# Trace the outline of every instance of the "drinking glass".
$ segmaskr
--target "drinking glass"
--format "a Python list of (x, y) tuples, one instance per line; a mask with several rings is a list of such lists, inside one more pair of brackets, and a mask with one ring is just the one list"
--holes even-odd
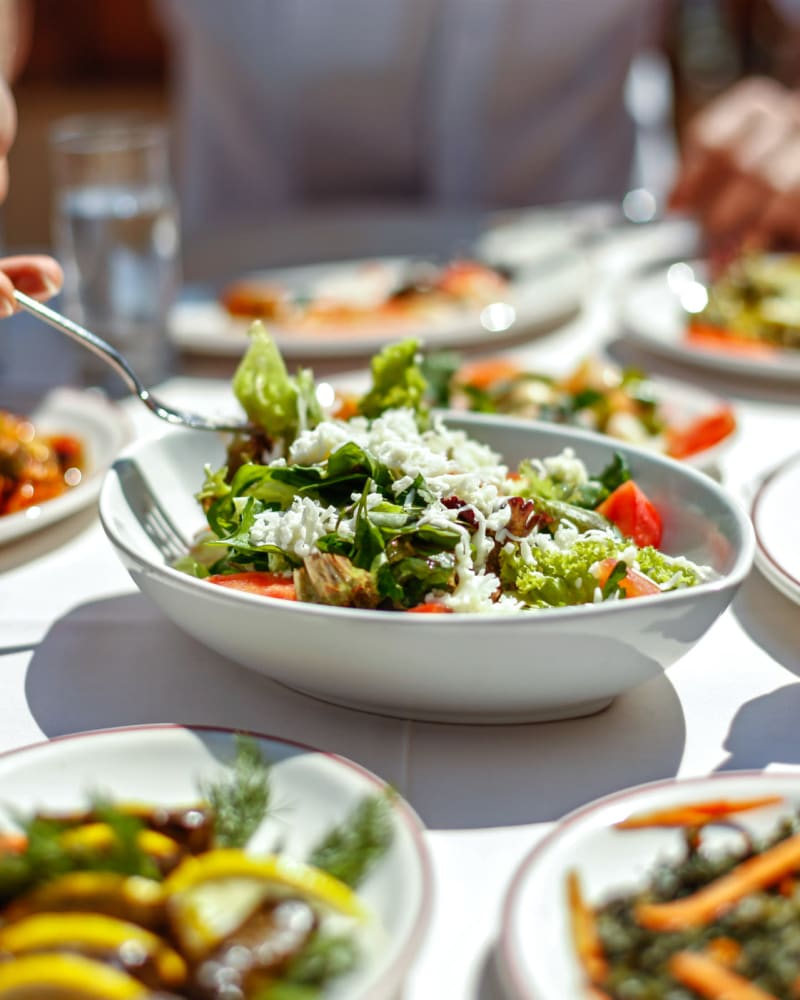
[[(178, 285), (178, 224), (176, 202), (170, 178), (168, 133), (164, 125), (134, 116), (83, 115), (57, 120), (50, 132), (50, 148), (54, 187), (53, 235), (55, 251), (65, 270), (64, 309), (70, 316), (111, 343), (126, 356), (146, 384), (153, 384), (169, 373), (172, 357), (165, 331), (166, 315)], [(105, 364), (88, 352), (82, 352), (81, 373), (84, 383), (102, 386), (115, 396), (123, 393), (123, 386)]]

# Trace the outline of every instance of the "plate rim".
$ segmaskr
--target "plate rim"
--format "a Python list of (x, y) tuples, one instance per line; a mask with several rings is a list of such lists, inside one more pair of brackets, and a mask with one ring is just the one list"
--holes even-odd
[[(135, 724), (80, 731), (34, 741), (21, 746), (0, 751), (0, 761), (4, 762), (16, 756), (45, 750), (53, 744), (70, 743), (126, 733), (148, 734), (158, 732), (174, 731), (215, 733), (230, 736), (242, 735), (319, 755), (353, 772), (380, 790), (392, 787), (371, 770), (351, 759), (333, 751), (324, 750), (301, 741), (275, 736), (252, 729), (199, 723), (165, 722)], [(419, 951), (428, 931), (433, 910), (434, 880), (431, 851), (425, 838), (426, 828), (419, 816), (404, 796), (398, 792), (395, 801), (395, 808), (413, 843), (420, 873), (420, 900), (411, 931), (398, 954), (370, 987), (370, 991), (387, 988), (396, 982), (401, 982)]]
[(724, 375), (752, 376), (781, 383), (800, 381), (800, 350), (775, 349), (775, 356), (773, 360), (743, 357), (737, 354), (697, 347), (688, 349), (673, 337), (662, 339), (649, 333), (647, 324), (632, 311), (631, 302), (633, 295), (648, 281), (663, 280), (669, 267), (676, 263), (685, 263), (694, 268), (707, 269), (708, 259), (695, 257), (691, 258), (671, 258), (640, 268), (626, 278), (620, 289), (617, 304), (617, 314), (625, 333), (643, 348), (656, 354), (690, 366), (708, 369)]
[[(796, 452), (778, 464), (764, 477), (758, 486), (750, 506), (750, 515), (754, 531), (756, 546), (755, 554), (759, 561), (759, 565), (771, 584), (796, 603), (800, 603), (800, 580), (782, 566), (767, 547), (758, 527), (758, 511), (767, 491), (783, 473), (787, 472), (792, 466), (800, 462), (800, 452)], [(782, 583), (775, 580), (774, 576), (778, 577)]]
[[(119, 454), (136, 440), (136, 434), (130, 418), (113, 400), (91, 389), (64, 385), (49, 388), (38, 402), (32, 412), (23, 418), (35, 424), (44, 418), (49, 423), (46, 414), (48, 407), (65, 399), (71, 411), (85, 415), (92, 407), (102, 408), (108, 418), (103, 427), (109, 427), (116, 443), (106, 462), (96, 464), (80, 483), (61, 494), (35, 506), (45, 513), (32, 519), (27, 514), (28, 508), (0, 517), (0, 549), (23, 541), (29, 536), (45, 530), (87, 508), (98, 499), (105, 477)], [(89, 405), (82, 407), (75, 406), (76, 401)], [(89, 418), (97, 423), (94, 412)], [(17, 531), (9, 531), (9, 526), (16, 527)]]
[(615, 804), (650, 792), (673, 787), (683, 788), (713, 782), (739, 780), (789, 780), (797, 783), (800, 793), (800, 771), (770, 771), (754, 769), (743, 769), (691, 776), (683, 778), (676, 776), (645, 782), (602, 796), (572, 810), (556, 821), (554, 828), (546, 833), (523, 857), (514, 870), (505, 892), (501, 908), (499, 937), (495, 948), (502, 977), (516, 1000), (549, 1000), (527, 981), (512, 943), (515, 915), (528, 871), (562, 834), (567, 829), (571, 829), (592, 814)]

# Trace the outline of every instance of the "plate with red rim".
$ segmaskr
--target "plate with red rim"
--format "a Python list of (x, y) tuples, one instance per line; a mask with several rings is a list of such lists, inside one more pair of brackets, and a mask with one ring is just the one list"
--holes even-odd
[(122, 411), (98, 392), (65, 387), (50, 391), (26, 416), (37, 432), (46, 435), (71, 435), (79, 440), (83, 448), (84, 458), (80, 481), (56, 497), (17, 512), (0, 516), (0, 545), (20, 540), (88, 507), (97, 499), (104, 475), (121, 449), (133, 438), (132, 426)]
[[(291, 360), (360, 357), (369, 356), (399, 338), (414, 337), (431, 348), (479, 345), (548, 331), (571, 319), (580, 309), (589, 272), (585, 256), (577, 251), (560, 254), (520, 280), (511, 280), (498, 296), (476, 304), (439, 305), (388, 317), (385, 312), (376, 312), (374, 320), (367, 312), (356, 321), (344, 319), (334, 322), (284, 326), (278, 321), (267, 321), (271, 332), (284, 357)], [(323, 291), (342, 290), (346, 302), (360, 306), (377, 294), (404, 284), (404, 276), (422, 263), (413, 257), (386, 257), (276, 269), (243, 276), (239, 282), (283, 289), (304, 299)], [(231, 315), (209, 289), (185, 297), (171, 309), (167, 322), (169, 337), (179, 349), (201, 354), (236, 357), (244, 353), (251, 318)]]
[(800, 523), (797, 517), (797, 499), (800, 494), (800, 452), (789, 458), (767, 475), (757, 488), (750, 507), (756, 540), (755, 563), (772, 584), (791, 600), (800, 603)]
[[(700, 803), (776, 800), (737, 814), (736, 823), (753, 836), (768, 835), (783, 816), (800, 809), (800, 773), (742, 771), (723, 773), (696, 779), (673, 779), (649, 783), (604, 797), (567, 815), (523, 859), (512, 879), (504, 900), (497, 951), (498, 969), (509, 996), (517, 1000), (592, 1000), (592, 994), (575, 951), (568, 908), (567, 881), (570, 873), (576, 872), (586, 901), (591, 908), (645, 886), (659, 863), (681, 858), (684, 844), (679, 830), (665, 826), (640, 829), (620, 829), (615, 825), (630, 817)], [(741, 833), (714, 825), (708, 832), (710, 849), (724, 850), (741, 846)]]
[[(25, 815), (42, 808), (51, 814), (86, 808), (88, 796), (100, 793), (114, 801), (138, 802), (169, 807), (184, 806), (199, 800), (199, 784), (217, 780), (234, 760), (236, 732), (225, 728), (160, 724), (86, 732), (61, 737), (0, 755), (0, 782), (3, 788), (4, 823), (8, 823), (9, 810)], [(393, 838), (386, 854), (375, 864), (357, 894), (383, 930), (377, 942), (354, 971), (325, 989), (325, 1000), (391, 1000), (396, 996), (426, 932), (432, 901), (431, 864), (421, 821), (400, 796), (395, 797), (392, 810)], [(385, 791), (387, 787), (377, 776), (346, 758), (287, 740), (250, 732), (270, 767), (270, 801), (275, 804), (247, 846), (253, 852), (274, 850), (273, 844), (280, 842), (282, 853), (302, 857), (364, 797)]]
[(751, 376), (772, 379), (800, 381), (800, 351), (740, 341), (705, 337), (689, 338), (688, 333), (691, 312), (704, 304), (703, 294), (708, 277), (708, 264), (701, 260), (662, 263), (653, 268), (642, 270), (630, 278), (622, 288), (619, 300), (619, 313), (626, 332), (643, 348), (672, 360), (732, 375)]

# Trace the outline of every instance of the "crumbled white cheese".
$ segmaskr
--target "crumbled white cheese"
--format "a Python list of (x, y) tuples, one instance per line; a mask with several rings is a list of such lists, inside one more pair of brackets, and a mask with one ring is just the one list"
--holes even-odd
[(288, 509), (284, 511), (265, 510), (256, 516), (249, 532), (249, 540), (252, 545), (259, 546), (273, 545), (302, 559), (314, 551), (317, 540), (324, 535), (336, 531), (339, 514), (334, 506), (322, 507), (316, 500), (297, 495)]

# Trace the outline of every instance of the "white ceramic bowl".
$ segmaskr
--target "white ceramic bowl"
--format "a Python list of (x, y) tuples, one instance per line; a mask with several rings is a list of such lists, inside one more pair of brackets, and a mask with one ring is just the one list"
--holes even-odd
[[(568, 815), (524, 859), (513, 878), (504, 905), (497, 955), (501, 976), (509, 995), (517, 1000), (589, 1000), (589, 993), (572, 944), (566, 897), (566, 882), (569, 871), (577, 870), (584, 895), (591, 906), (599, 905), (616, 895), (643, 888), (659, 862), (682, 857), (682, 834), (676, 829), (617, 830), (613, 826), (628, 816), (708, 800), (742, 800), (773, 796), (783, 797), (783, 803), (739, 814), (735, 820), (753, 834), (766, 835), (775, 828), (780, 817), (800, 808), (800, 775), (753, 772), (732, 772), (701, 779), (650, 783), (605, 797)], [(712, 826), (703, 839), (720, 850), (741, 847), (741, 835)]]
[(598, 711), (619, 694), (661, 672), (691, 647), (726, 607), (751, 566), (754, 545), (749, 519), (730, 496), (707, 476), (667, 459), (602, 439), (587, 432), (479, 414), (463, 414), (448, 420), (498, 450), (512, 467), (527, 457), (552, 455), (570, 445), (592, 470), (602, 470), (617, 449), (627, 455), (636, 479), (658, 507), (664, 520), (664, 550), (714, 567), (720, 578), (699, 587), (635, 600), (499, 616), (463, 615), (422, 616), (286, 602), (215, 587), (171, 569), (154, 537), (165, 514), (188, 540), (205, 522), (193, 495), (201, 484), (204, 463), (223, 464), (222, 442), (193, 430), (141, 442), (129, 448), (110, 470), (101, 493), (100, 510), (104, 528), (137, 585), (181, 628), (220, 653), (292, 687), (324, 699), (400, 717), (469, 722), (503, 722), (571, 717)]
[[(234, 759), (233, 731), (208, 727), (156, 725), (74, 734), (0, 756), (0, 778), (3, 806), (25, 814), (40, 808), (55, 811), (85, 808), (90, 794), (108, 794), (112, 799), (181, 806), (197, 800), (199, 782), (213, 780)], [(383, 946), (324, 994), (331, 1000), (389, 1000), (396, 997), (426, 930), (432, 899), (431, 865), (419, 818), (399, 796), (393, 809), (394, 833), (392, 845), (357, 892), (384, 930)], [(255, 736), (270, 766), (271, 813), (250, 841), (254, 851), (282, 842), (287, 853), (302, 857), (364, 797), (382, 791), (386, 786), (369, 772), (349, 760), (284, 740)]]

